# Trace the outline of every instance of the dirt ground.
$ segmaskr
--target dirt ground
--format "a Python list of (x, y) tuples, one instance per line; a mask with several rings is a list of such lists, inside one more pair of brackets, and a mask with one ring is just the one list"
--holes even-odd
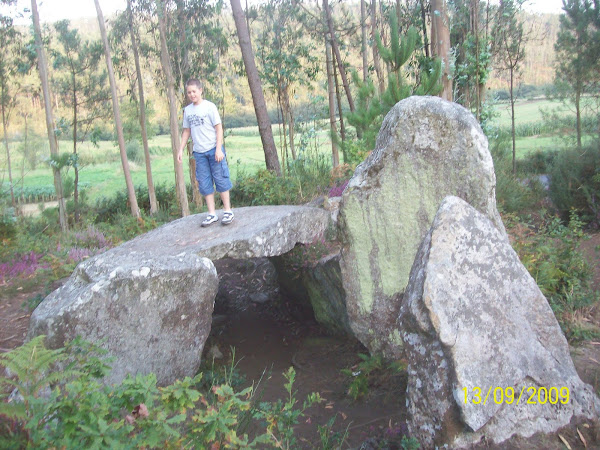
[[(246, 378), (240, 388), (254, 383), (261, 400), (273, 400), (286, 397), (283, 374), (291, 365), (297, 373), (294, 388), (299, 406), (310, 392), (318, 392), (325, 400), (307, 411), (296, 431), (302, 448), (323, 448), (317, 427), (325, 425), (332, 417), (336, 417), (332, 431), (348, 434), (343, 448), (361, 449), (396, 448), (406, 430), (405, 399), (406, 378), (402, 374), (389, 371), (374, 377), (365, 396), (355, 402), (347, 395), (348, 378), (340, 372), (345, 368), (355, 368), (360, 361), (358, 354), (367, 352), (358, 341), (328, 335), (307, 313), (306, 309), (289, 303), (281, 298), (274, 302), (277, 296), (276, 287), (261, 285), (269, 294), (261, 297), (247, 287), (240, 287), (232, 276), (240, 268), (234, 267), (221, 282), (224, 288), (219, 295), (226, 297), (229, 307), (216, 306), (211, 335), (205, 346), (204, 362), (210, 360), (209, 352), (217, 350), (223, 354), (221, 361), (230, 361), (235, 347), (236, 369)], [(596, 423), (574, 423), (551, 436), (535, 436), (529, 439), (514, 438), (498, 448), (482, 442), (477, 448), (551, 449), (600, 448), (600, 429)], [(6, 352), (23, 343), (26, 335), (30, 313), (26, 306), (28, 301), (43, 291), (24, 292), (13, 287), (7, 295), (5, 287), (0, 286), (0, 352)], [(581, 378), (594, 386), (597, 393), (600, 388), (600, 342), (588, 341), (572, 350), (573, 360)], [(594, 282), (600, 287), (599, 253), (596, 249), (600, 244), (600, 233), (582, 244), (582, 251), (594, 268)], [(259, 265), (244, 269), (251, 279), (269, 279), (268, 267)], [(590, 309), (590, 316), (585, 319), (595, 326), (600, 326), (600, 314)], [(252, 298), (235, 303), (232, 298)]]

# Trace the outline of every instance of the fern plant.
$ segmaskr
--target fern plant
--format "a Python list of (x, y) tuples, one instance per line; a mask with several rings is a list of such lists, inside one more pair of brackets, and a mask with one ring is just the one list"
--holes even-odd
[(66, 356), (63, 349), (53, 350), (47, 349), (44, 345), (44, 335), (36, 337), (24, 345), (8, 353), (0, 354), (0, 365), (7, 369), (11, 377), (0, 377), (0, 385), (4, 393), (8, 389), (16, 389), (23, 400), (19, 402), (14, 401), (6, 403), (0, 403), (0, 414), (4, 415), (11, 419), (22, 420), (26, 421), (35, 415), (36, 400), (53, 384), (65, 379), (70, 374), (60, 371), (52, 371), (58, 362), (65, 360)]

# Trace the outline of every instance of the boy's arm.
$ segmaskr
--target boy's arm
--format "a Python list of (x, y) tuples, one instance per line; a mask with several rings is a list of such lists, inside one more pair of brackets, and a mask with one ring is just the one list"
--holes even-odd
[(181, 164), (182, 160), (183, 150), (186, 146), (189, 139), (191, 133), (190, 128), (183, 128), (181, 139), (181, 143), (177, 153), (177, 159)]
[(222, 150), (223, 140), (223, 130), (222, 123), (218, 123), (220, 124), (215, 125), (215, 129), (217, 136), (215, 159), (218, 163), (224, 159), (224, 154)]

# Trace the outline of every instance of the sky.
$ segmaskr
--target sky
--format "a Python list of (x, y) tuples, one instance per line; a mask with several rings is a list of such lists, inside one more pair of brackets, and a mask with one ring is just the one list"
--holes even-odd
[[(96, 18), (96, 12), (94, 4), (94, 0), (38, 0), (38, 8), (41, 22), (54, 22), (63, 19), (92, 18)], [(529, 0), (527, 9), (534, 12), (545, 13), (553, 13), (560, 14), (563, 0)], [(126, 0), (100, 0), (100, 6), (105, 17), (115, 12), (124, 10), (126, 6)], [(20, 11), (31, 6), (31, 2), (27, 0), (18, 0), (17, 7)], [(28, 23), (29, 17), (21, 19)]]

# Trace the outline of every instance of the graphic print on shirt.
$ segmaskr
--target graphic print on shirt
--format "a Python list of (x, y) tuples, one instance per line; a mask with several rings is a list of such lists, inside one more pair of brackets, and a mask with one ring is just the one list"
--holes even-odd
[(195, 114), (191, 114), (187, 116), (187, 117), (190, 127), (190, 128), (196, 126), (200, 126), (204, 125), (206, 119), (207, 120), (208, 120), (208, 116), (207, 114), (200, 116)]

